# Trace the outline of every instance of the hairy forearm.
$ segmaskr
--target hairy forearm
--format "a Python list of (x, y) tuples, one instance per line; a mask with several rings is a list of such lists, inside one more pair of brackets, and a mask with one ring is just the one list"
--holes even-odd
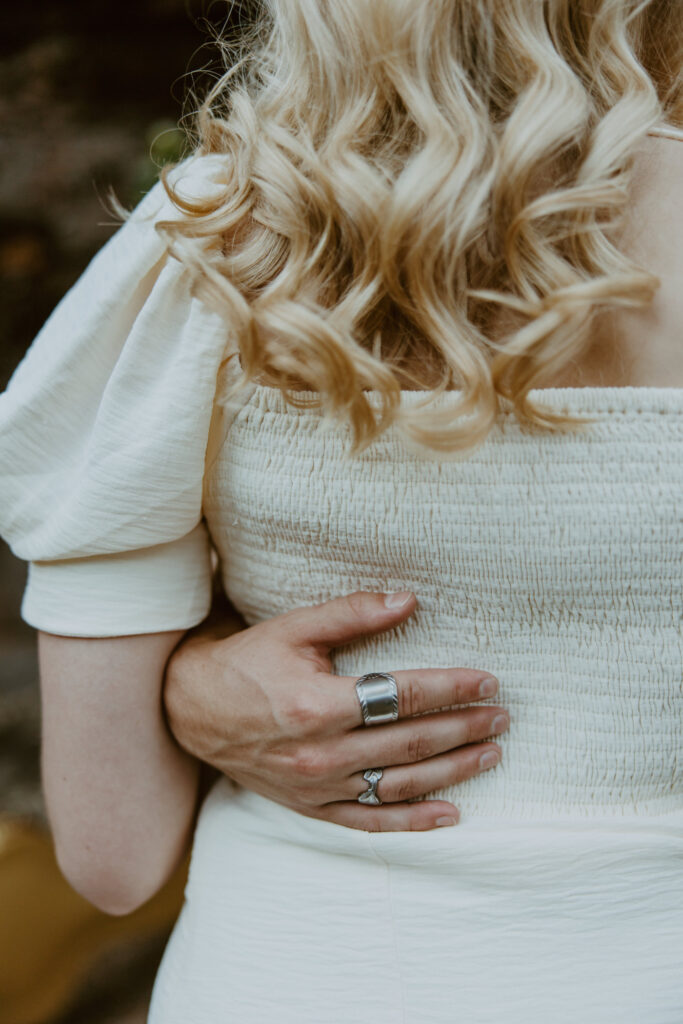
[(189, 847), (197, 807), (199, 763), (177, 745), (167, 726), (161, 700), (163, 673), (169, 655), (184, 633), (170, 633), (88, 640), (39, 635), (43, 713), (42, 773), (46, 800), (60, 866), (73, 886), (101, 909), (114, 914), (130, 912), (153, 895), (167, 881)]
[(217, 682), (216, 667), (213, 663), (212, 654), (217, 642), (247, 628), (248, 624), (221, 590), (216, 589), (210, 614), (200, 625), (189, 631), (175, 650), (167, 666), (164, 688), (165, 709), (169, 726), (181, 746), (203, 761), (200, 782), (200, 798), (204, 796), (212, 784), (222, 774), (208, 763), (213, 722), (208, 720), (211, 705), (207, 705), (207, 687), (214, 690)]

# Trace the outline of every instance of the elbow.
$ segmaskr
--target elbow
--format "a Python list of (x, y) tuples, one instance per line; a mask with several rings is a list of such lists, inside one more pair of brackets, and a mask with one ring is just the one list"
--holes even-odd
[(125, 916), (137, 910), (157, 893), (164, 881), (151, 881), (142, 874), (131, 869), (134, 865), (115, 864), (89, 849), (87, 857), (76, 851), (56, 846), (57, 863), (62, 874), (72, 888), (98, 910), (110, 916)]

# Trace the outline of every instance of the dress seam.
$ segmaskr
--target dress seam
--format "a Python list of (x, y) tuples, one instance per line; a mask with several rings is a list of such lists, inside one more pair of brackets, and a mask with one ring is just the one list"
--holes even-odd
[(400, 1009), (401, 1013), (400, 1024), (409, 1024), (406, 1014), (406, 1008), (407, 1004), (405, 979), (401, 960), (399, 940), (394, 909), (394, 905), (391, 864), (377, 852), (372, 842), (371, 833), (366, 832), (369, 850), (374, 859), (384, 867), (386, 872), (387, 896), (389, 911), (389, 921), (392, 934), (400, 996)]
[(399, 979), (401, 1006), (401, 1020), (402, 1024), (408, 1024), (406, 1012), (406, 987), (404, 973), (402, 965), (401, 954), (398, 932), (395, 915), (394, 906), (392, 875), (392, 866), (386, 863), (390, 920), (394, 943), (394, 948), (397, 961), (397, 970)]

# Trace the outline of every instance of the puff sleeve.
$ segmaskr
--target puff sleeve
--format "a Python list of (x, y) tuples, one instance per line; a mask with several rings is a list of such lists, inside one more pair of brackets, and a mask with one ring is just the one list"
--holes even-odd
[[(192, 295), (189, 275), (153, 226), (158, 219), (179, 217), (159, 180), (100, 250), (43, 325), (0, 399), (0, 532), (16, 556), (30, 563), (21, 617), (42, 631), (71, 636), (112, 636), (190, 628), (207, 616), (211, 598), (210, 539), (201, 513), (203, 473), (218, 371), (226, 348), (227, 323)], [(171, 170), (172, 180), (186, 196), (212, 187), (216, 157), (192, 156)]]

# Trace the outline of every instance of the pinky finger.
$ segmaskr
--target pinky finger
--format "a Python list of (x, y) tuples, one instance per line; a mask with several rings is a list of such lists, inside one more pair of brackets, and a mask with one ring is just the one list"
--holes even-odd
[(413, 803), (392, 803), (376, 806), (363, 805), (356, 802), (335, 802), (323, 805), (314, 812), (308, 811), (312, 816), (344, 826), (369, 832), (392, 831), (424, 831), (448, 825), (457, 824), (460, 818), (460, 811), (451, 804), (436, 800), (426, 800)]

